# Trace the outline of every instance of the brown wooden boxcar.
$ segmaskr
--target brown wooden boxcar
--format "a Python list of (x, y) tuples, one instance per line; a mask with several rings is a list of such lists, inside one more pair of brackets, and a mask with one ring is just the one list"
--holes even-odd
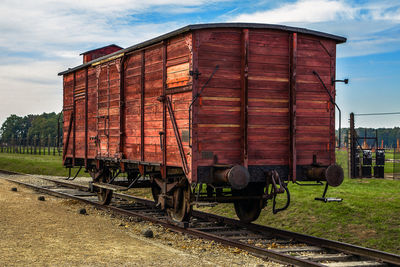
[[(192, 203), (211, 202), (234, 202), (237, 215), (242, 220), (251, 221), (257, 218), (266, 201), (287, 190), (286, 184), (281, 180), (328, 180), (335, 186), (342, 178), (342, 171), (335, 163), (335, 76), (336, 44), (346, 42), (345, 38), (315, 31), (278, 25), (235, 23), (191, 25), (150, 40), (96, 59), (60, 73), (64, 80), (64, 145), (63, 162), (66, 167), (84, 166), (93, 176), (93, 189), (97, 191), (101, 202), (110, 202), (112, 190), (137, 187), (150, 187), (158, 204), (168, 210), (173, 220), (187, 219)], [(116, 177), (120, 172), (127, 173), (126, 178)]]

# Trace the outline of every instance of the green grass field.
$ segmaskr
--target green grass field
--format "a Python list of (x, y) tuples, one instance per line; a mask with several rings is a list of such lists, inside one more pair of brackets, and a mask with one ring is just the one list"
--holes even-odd
[(68, 176), (68, 170), (62, 166), (62, 157), (57, 155), (56, 156), (50, 155), (42, 155), (20, 154), (4, 153), (0, 153), (0, 169), (30, 174), (40, 174), (47, 175), (64, 176)]
[(388, 161), (386, 160), (393, 160), (400, 161), (400, 152), (395, 152), (392, 150), (388, 150), (386, 151), (385, 152), (385, 160), (386, 158), (385, 167), (385, 173), (400, 173), (400, 162)]
[[(400, 180), (366, 179), (348, 179), (347, 174), (347, 151), (337, 151), (337, 162), (343, 167), (346, 177), (342, 185), (336, 188), (329, 188), (327, 196), (343, 198), (343, 202), (324, 203), (320, 201), (315, 201), (314, 197), (321, 197), (324, 186), (300, 186), (293, 184), (289, 185), (291, 196), (291, 206), (286, 211), (273, 215), (271, 209), (271, 204), (269, 203), (256, 223), (289, 230), (330, 239), (336, 240), (400, 254)], [(26, 173), (64, 176), (68, 174), (66, 169), (62, 167), (60, 156), (11, 154), (0, 153), (0, 169)], [(221, 204), (211, 208), (201, 208), (203, 210), (230, 217), (235, 217), (234, 209), (232, 204)], [(284, 196), (279, 196), (278, 201), (278, 206), (284, 204)]]

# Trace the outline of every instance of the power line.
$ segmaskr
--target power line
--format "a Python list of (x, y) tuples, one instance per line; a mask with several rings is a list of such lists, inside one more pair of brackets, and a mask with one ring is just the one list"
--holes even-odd
[(400, 112), (389, 112), (387, 113), (366, 113), (358, 114), (354, 114), (354, 116), (368, 116), (383, 115), (400, 115)]

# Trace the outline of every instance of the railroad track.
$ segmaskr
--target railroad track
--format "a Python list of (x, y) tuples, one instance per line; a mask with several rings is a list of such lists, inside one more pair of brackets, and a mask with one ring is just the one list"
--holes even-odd
[[(39, 177), (38, 178), (47, 181), (46, 185), (36, 185), (14, 179), (10, 176), (4, 179), (50, 195), (78, 200), (84, 203), (125, 216), (134, 217), (139, 217), (148, 221), (161, 225), (174, 231), (191, 235), (205, 239), (211, 240), (242, 249), (264, 259), (299, 266), (335, 266), (339, 267), (370, 266), (400, 266), (400, 255), (393, 254), (343, 243), (264, 226), (255, 224), (246, 224), (237, 220), (198, 211), (193, 211), (192, 218), (189, 223), (179, 224), (170, 221), (166, 213), (156, 208), (154, 202), (133, 196), (115, 193), (112, 202), (109, 206), (99, 205), (96, 194), (89, 192), (88, 186), (78, 184), (62, 180)], [(0, 171), (6, 174), (14, 174), (16, 173)]]

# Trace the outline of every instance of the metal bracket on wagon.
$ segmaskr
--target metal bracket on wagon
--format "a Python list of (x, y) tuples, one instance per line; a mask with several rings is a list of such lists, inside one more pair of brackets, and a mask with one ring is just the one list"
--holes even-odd
[[(267, 173), (266, 182), (266, 190), (264, 194), (264, 198), (267, 199), (273, 199), (273, 214), (275, 214), (288, 208), (290, 203), (290, 194), (286, 183), (280, 178), (279, 173), (275, 170), (273, 170)], [(287, 199), (286, 203), (283, 208), (276, 208), (276, 200), (277, 194), (283, 194), (286, 190)]]
[(180, 135), (176, 121), (173, 109), (172, 110), (172, 105), (171, 101), (169, 97), (167, 97), (165, 98), (169, 115), (173, 128), (179, 150), (182, 163), (182, 165), (184, 172), (187, 175), (189, 173), (189, 169), (186, 158)]

